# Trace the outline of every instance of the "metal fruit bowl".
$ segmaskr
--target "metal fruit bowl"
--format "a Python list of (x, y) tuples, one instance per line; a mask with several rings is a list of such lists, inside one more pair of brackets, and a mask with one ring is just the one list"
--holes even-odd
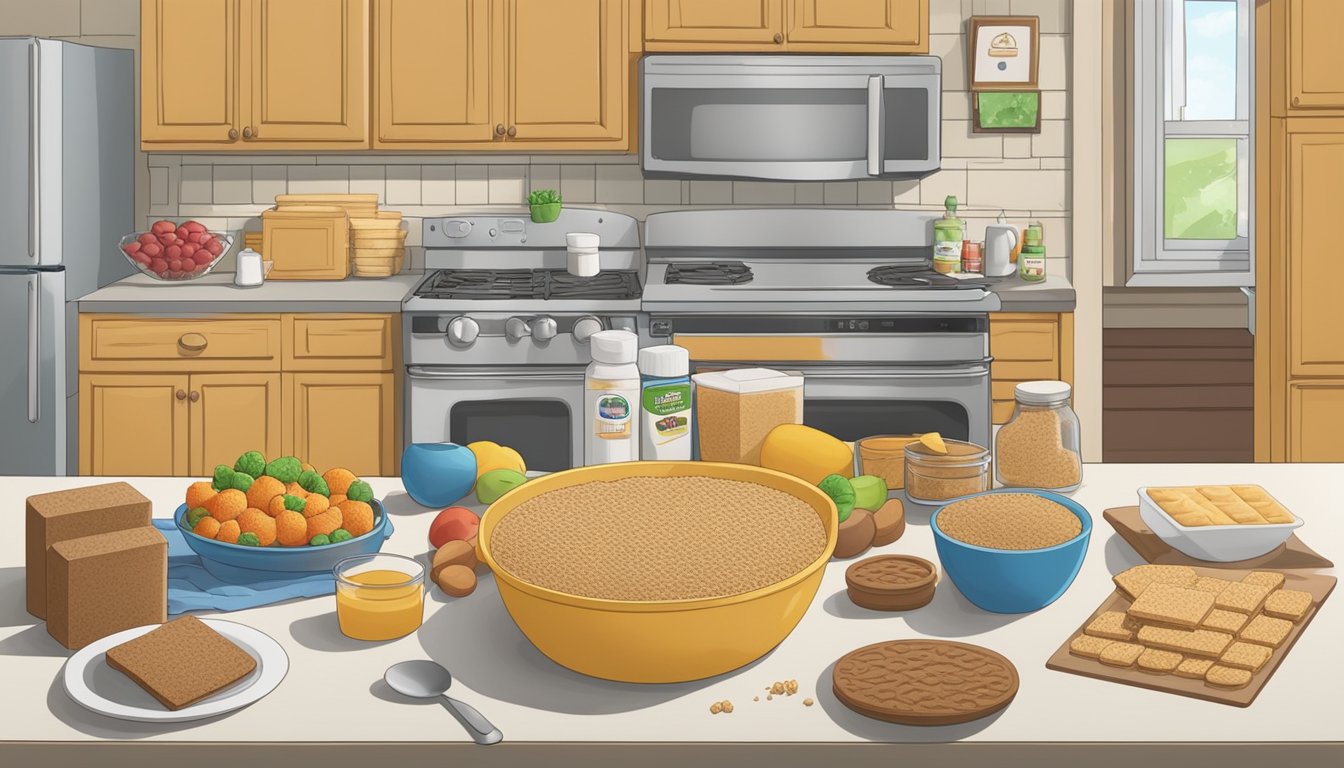
[(118, 242), (118, 251), (141, 273), (147, 275), (154, 279), (169, 282), (194, 280), (210, 273), (230, 250), (234, 242), (234, 235), (220, 232), (209, 232), (222, 246), (220, 252), (203, 265), (195, 264), (193, 259), (189, 257), (186, 261), (193, 261), (192, 271), (183, 270), (159, 272), (153, 269), (155, 260), (168, 261), (161, 255), (145, 263), (138, 259), (138, 254), (134, 256), (126, 251), (127, 246), (133, 243), (140, 243), (141, 236), (154, 234), (150, 232), (135, 232), (122, 237)]

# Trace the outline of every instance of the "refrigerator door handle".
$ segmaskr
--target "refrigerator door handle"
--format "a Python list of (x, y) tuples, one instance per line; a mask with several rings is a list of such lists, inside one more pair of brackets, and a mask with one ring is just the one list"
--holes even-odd
[(28, 323), (27, 392), (28, 422), (33, 423), (39, 422), (39, 382), (40, 318), (41, 274), (31, 274), (28, 280)]
[(40, 60), (38, 40), (32, 40), (29, 49), (30, 69), (29, 96), (30, 120), (29, 131), (31, 199), (30, 203), (29, 238), (30, 260), (36, 263), (41, 260), (40, 241), (40, 156), (39, 148), (40, 138), (39, 64)]

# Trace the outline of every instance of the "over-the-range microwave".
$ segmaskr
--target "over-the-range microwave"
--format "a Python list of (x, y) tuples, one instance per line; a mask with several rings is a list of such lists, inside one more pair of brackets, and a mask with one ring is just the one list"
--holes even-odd
[(709, 55), (651, 55), (641, 59), (640, 146), (643, 173), (651, 177), (715, 177), (807, 181), (828, 181), (921, 175), (940, 168), (941, 60), (935, 56)]

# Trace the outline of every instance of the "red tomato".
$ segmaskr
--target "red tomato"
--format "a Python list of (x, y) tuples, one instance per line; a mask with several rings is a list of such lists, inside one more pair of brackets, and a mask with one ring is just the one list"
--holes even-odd
[(152, 258), (161, 256), (164, 248), (157, 242), (142, 244), (141, 252), (144, 253)]
[(192, 257), (200, 248), (199, 244), (193, 242), (189, 242), (181, 246), (181, 250), (183, 257)]
[(164, 256), (171, 262), (172, 260), (180, 258), (182, 255), (182, 248), (175, 244), (169, 245), (164, 249)]
[(156, 235), (159, 235), (175, 231), (177, 226), (174, 222), (167, 220), (158, 220), (151, 227), (151, 232)]
[(175, 230), (175, 234), (177, 238), (181, 239), (185, 239), (186, 235), (190, 232), (184, 225), (179, 225)]
[(191, 233), (202, 233), (206, 231), (205, 226), (193, 220), (189, 220), (182, 225)]
[(176, 272), (181, 271), (182, 267), (182, 261), (178, 258), (173, 258), (168, 260), (168, 266), (170, 270)]
[(193, 254), (191, 258), (196, 264), (204, 266), (209, 264), (214, 258), (208, 251), (200, 250)]
[(158, 239), (156, 235), (151, 233), (142, 233), (136, 240), (143, 245), (158, 244)]
[(152, 260), (150, 257), (142, 253), (136, 253), (132, 258), (138, 263), (144, 266), (149, 266)]
[(449, 541), (458, 540), (467, 540), (476, 534), (479, 523), (479, 519), (474, 512), (464, 507), (447, 507), (436, 516), (429, 529), (429, 539), (431, 546), (437, 549)]
[(212, 255), (217, 256), (223, 252), (223, 246), (221, 242), (217, 240), (212, 239), (207, 242), (202, 244), (202, 247)]
[(166, 246), (175, 244), (176, 238), (175, 234), (170, 232), (168, 233), (160, 234), (157, 238), (162, 245)]
[(142, 245), (137, 241), (132, 241), (122, 247), (123, 251), (129, 255), (133, 255), (139, 251)]
[(206, 269), (209, 265), (208, 261), (204, 262), (196, 262), (193, 269), (190, 271), (195, 272), (201, 272)]
[(168, 270), (168, 264), (163, 258), (154, 258), (151, 262), (150, 267), (155, 273), (162, 274)]

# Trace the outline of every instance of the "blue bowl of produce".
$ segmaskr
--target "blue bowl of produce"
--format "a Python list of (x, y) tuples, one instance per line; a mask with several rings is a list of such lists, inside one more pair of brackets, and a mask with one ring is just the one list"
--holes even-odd
[(453, 504), (471, 492), (477, 480), (477, 464), (474, 452), (465, 446), (446, 442), (442, 443), (417, 443), (409, 445), (403, 452), (401, 464), (401, 475), (403, 486), (412, 499), (422, 506), (433, 508), (442, 508)]
[(1081, 505), (1066, 496), (1034, 489), (1005, 488), (963, 497), (936, 510), (930, 520), (937, 552), (945, 572), (962, 594), (977, 607), (990, 612), (1010, 614), (1037, 611), (1058, 599), (1074, 581), (1086, 554), (1092, 528), (1091, 516)]
[(367, 533), (335, 543), (289, 547), (277, 546), (250, 546), (209, 539), (192, 532), (186, 523), (187, 505), (177, 507), (174, 518), (188, 546), (201, 557), (203, 567), (217, 577), (228, 581), (240, 568), (244, 571), (263, 571), (302, 574), (323, 572), (330, 573), (337, 562), (348, 557), (379, 552), (384, 541), (392, 535), (393, 527), (380, 502), (375, 499), (369, 503), (374, 512), (374, 527)]

